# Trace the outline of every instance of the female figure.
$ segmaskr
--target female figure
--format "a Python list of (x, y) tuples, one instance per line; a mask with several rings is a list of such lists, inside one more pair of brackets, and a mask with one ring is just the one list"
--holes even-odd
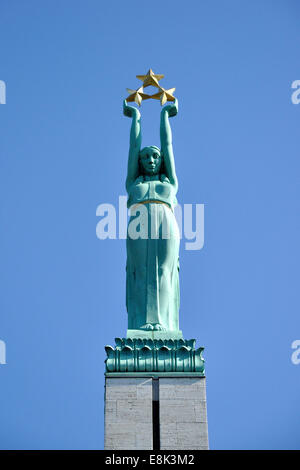
[(161, 112), (160, 133), (161, 149), (155, 146), (146, 147), (141, 150), (141, 116), (139, 110), (132, 106), (128, 106), (125, 99), (124, 104), (124, 115), (132, 118), (126, 187), (128, 194), (128, 206), (131, 210), (131, 215), (128, 226), (127, 237), (127, 254), (126, 303), (128, 315), (128, 329), (179, 331), (179, 262), (179, 232), (173, 209), (176, 204), (176, 195), (178, 187), (172, 145), (172, 135), (168, 117), (176, 116), (178, 109), (177, 99), (174, 104), (165, 106)]

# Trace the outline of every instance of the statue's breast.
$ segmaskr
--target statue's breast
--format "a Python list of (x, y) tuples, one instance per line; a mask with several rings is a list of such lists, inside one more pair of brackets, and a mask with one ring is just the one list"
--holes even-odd
[(163, 183), (159, 181), (160, 182), (153, 182), (153, 188), (151, 188), (153, 191), (153, 198), (163, 198), (163, 200), (167, 199), (169, 200), (171, 193), (172, 188), (170, 184), (170, 183), (165, 182)]
[(138, 181), (131, 186), (129, 196), (128, 203), (128, 207), (134, 204), (144, 201), (150, 200), (154, 200), (161, 201), (167, 203), (172, 206), (175, 201), (175, 196), (172, 185), (168, 182), (162, 182), (159, 180), (155, 180), (153, 181), (146, 181), (142, 182)]
[(149, 191), (149, 183), (143, 182), (145, 183), (141, 183), (135, 184), (131, 187), (130, 195), (130, 199), (134, 202), (139, 202), (150, 198), (148, 197)]

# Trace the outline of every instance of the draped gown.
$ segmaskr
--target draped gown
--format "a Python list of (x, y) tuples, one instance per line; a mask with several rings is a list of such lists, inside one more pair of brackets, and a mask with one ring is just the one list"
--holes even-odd
[[(179, 331), (179, 305), (180, 301), (179, 284), (179, 246), (180, 240), (179, 231), (173, 209), (176, 204), (176, 195), (175, 190), (165, 175), (159, 175), (153, 181), (153, 177), (139, 177), (130, 187), (128, 193), (128, 205), (131, 209), (132, 214), (128, 223), (127, 238), (126, 291), (126, 303), (128, 315), (128, 329), (140, 329), (147, 325), (160, 325), (161, 329), (169, 331)], [(131, 224), (139, 229), (137, 222), (139, 217), (145, 234), (138, 238), (132, 236)], [(143, 221), (141, 215), (145, 216)]]

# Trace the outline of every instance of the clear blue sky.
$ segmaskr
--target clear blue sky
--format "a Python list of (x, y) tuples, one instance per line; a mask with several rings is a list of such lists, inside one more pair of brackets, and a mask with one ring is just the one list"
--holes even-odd
[[(1, 295), (0, 338), (7, 343), (7, 365), (0, 365), (0, 447), (6, 449), (103, 449), (104, 345), (125, 334), (127, 318), (125, 306), (125, 240), (100, 241), (96, 237), (96, 207), (103, 202), (116, 204), (120, 195), (124, 195), (130, 120), (122, 116), (121, 107), (127, 88), (138, 87), (136, 76), (150, 69), (166, 75), (161, 85), (175, 87), (181, 111), (173, 121), (174, 147), (179, 184), (179, 203), (205, 203), (205, 246), (200, 252), (181, 249), (181, 327), (186, 338), (197, 338), (197, 344), (205, 347), (210, 445), (212, 449), (300, 448), (300, 406), (299, 397), (300, 367), (291, 363), (291, 342), (300, 338), (299, 294), (299, 139), (300, 105), (291, 104), (291, 83), (299, 78), (300, 6), (298, 0), (156, 1), (146, 4), (140, 1), (44, 0), (2, 0), (0, 8), (1, 78), (7, 85), (7, 105), (0, 105)], [(159, 102), (142, 104), (144, 145), (159, 144)]]

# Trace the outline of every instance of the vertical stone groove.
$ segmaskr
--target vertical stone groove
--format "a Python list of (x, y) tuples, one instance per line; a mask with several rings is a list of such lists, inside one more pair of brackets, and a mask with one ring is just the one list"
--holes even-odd
[(160, 417), (159, 402), (159, 379), (157, 378), (153, 378), (152, 381), (152, 411), (153, 433), (153, 450), (160, 450), (160, 422), (159, 415)]

